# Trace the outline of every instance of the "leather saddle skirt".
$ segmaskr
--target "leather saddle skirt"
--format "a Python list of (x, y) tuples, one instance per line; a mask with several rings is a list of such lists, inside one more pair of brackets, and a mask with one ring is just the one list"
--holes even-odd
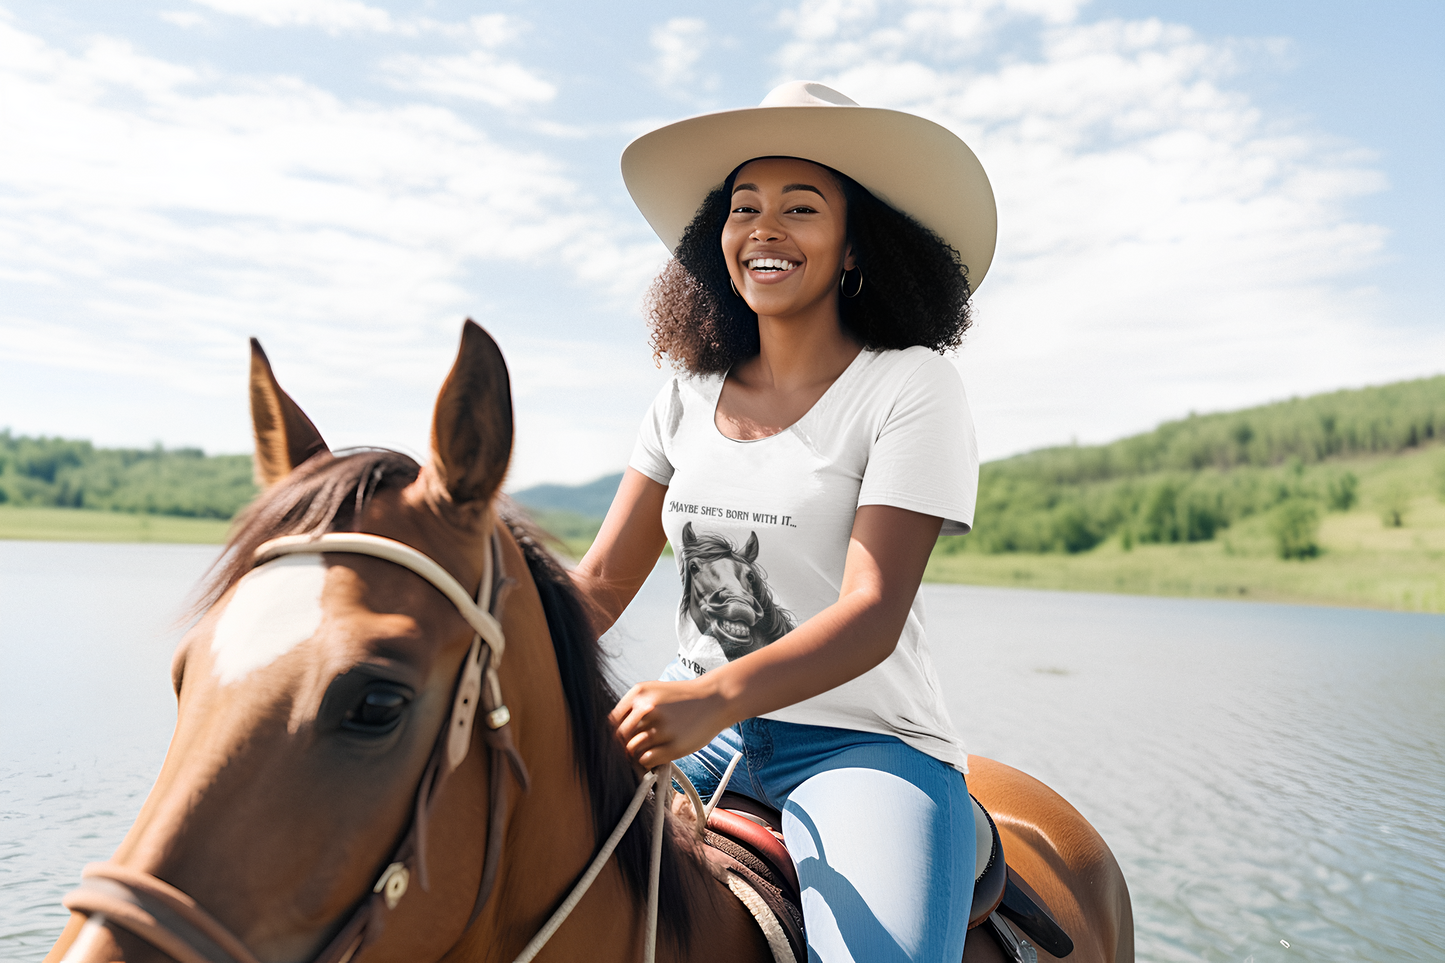
[[(797, 960), (807, 959), (802, 930), (800, 883), (782, 837), (780, 812), (746, 796), (727, 791), (708, 820), (708, 843), (747, 868), (747, 877), (779, 919)], [(971, 798), (975, 825), (976, 853), (973, 895), (969, 913), (969, 930), (1003, 914), (1039, 946), (1059, 958), (1072, 953), (1072, 941), (1062, 930), (1032, 888), (1006, 864), (999, 834), (990, 815), (976, 799)], [(991, 928), (997, 938), (1004, 939), (997, 923)]]

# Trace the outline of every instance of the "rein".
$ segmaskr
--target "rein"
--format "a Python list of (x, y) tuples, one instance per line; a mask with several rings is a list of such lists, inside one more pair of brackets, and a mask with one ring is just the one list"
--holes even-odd
[[(413, 872), (423, 889), (429, 889), (425, 854), (428, 820), (442, 785), (468, 755), (477, 707), (483, 708), (483, 737), (491, 754), (489, 823), (481, 881), (465, 933), (486, 905), (497, 879), (505, 824), (506, 796), (501, 770), (505, 763), (525, 792), (529, 783), (525, 766), (512, 741), (509, 726), (511, 714), (503, 700), (497, 670), (505, 648), (505, 635), (495, 615), (500, 591), (507, 580), (502, 570), (499, 538), (493, 530), (476, 600), (448, 572), (424, 553), (395, 540), (363, 533), (282, 536), (264, 543), (254, 553), (255, 566), (292, 554), (350, 553), (375, 557), (406, 567), (442, 592), (476, 633), (460, 669), (450, 717), (441, 730), (417, 790), (413, 821), (370, 893), (312, 963), (347, 963), (382, 931), (387, 918), (408, 891)], [(62, 899), (62, 906), (89, 917), (61, 963), (72, 963), (106, 923), (128, 930), (181, 963), (257, 963), (256, 958), (240, 940), (190, 896), (153, 875), (109, 862), (89, 864), (82, 870), (82, 885)], [(658, 896), (664, 822), (674, 779), (687, 791), (697, 819), (696, 834), (703, 836), (707, 812), (690, 781), (670, 762), (645, 774), (620, 821), (562, 904), (517, 958), (517, 963), (531, 961), (581, 900), (633, 822), (649, 793), (656, 791), (648, 899), (645, 963), (655, 960)]]

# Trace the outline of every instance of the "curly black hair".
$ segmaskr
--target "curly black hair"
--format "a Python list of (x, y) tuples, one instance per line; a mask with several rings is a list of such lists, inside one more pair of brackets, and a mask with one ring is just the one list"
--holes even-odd
[[(889, 206), (848, 176), (820, 164), (836, 179), (846, 199), (846, 236), (865, 281), (858, 297), (840, 299), (841, 322), (845, 330), (869, 349), (893, 349), (921, 345), (939, 351), (958, 347), (973, 320), (967, 269), (954, 248), (913, 218)], [(760, 350), (757, 316), (732, 290), (720, 238), (730, 212), (731, 190), (741, 164), (718, 188), (709, 193), (685, 230), (676, 252), (653, 283), (644, 306), (656, 360), (668, 355), (675, 365), (695, 374), (727, 372), (736, 362), (755, 356)]]

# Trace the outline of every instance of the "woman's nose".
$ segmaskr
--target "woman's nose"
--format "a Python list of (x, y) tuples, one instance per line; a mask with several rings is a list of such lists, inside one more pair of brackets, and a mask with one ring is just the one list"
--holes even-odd
[(760, 241), (778, 241), (783, 239), (785, 233), (769, 213), (764, 213), (758, 217), (750, 234), (750, 239)]

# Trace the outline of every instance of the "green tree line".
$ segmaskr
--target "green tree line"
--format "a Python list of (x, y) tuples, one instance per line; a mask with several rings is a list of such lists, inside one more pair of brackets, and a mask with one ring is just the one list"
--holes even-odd
[(229, 519), (256, 495), (250, 455), (208, 455), (196, 448), (108, 449), (94, 447), (90, 442), (57, 438), (15, 436), (6, 430), (0, 432), (0, 505), (65, 507), (204, 518)]
[[(1445, 438), (1445, 376), (1307, 397), (1229, 413), (1197, 415), (1164, 424), (1153, 431), (1100, 446), (1058, 446), (983, 465), (975, 530), (968, 538), (944, 540), (943, 552), (1082, 552), (1118, 533), (1123, 544), (1207, 541), (1235, 522), (1268, 512), (1281, 556), (1303, 558), (1318, 552), (1313, 539), (1322, 512), (1349, 509), (1359, 498), (1359, 479), (1335, 463), (1351, 457), (1398, 453)], [(1392, 524), (1403, 522), (1398, 511)]]
[[(967, 538), (942, 540), (941, 552), (1083, 552), (1116, 535), (1126, 544), (1207, 541), (1242, 519), (1267, 515), (1283, 556), (1307, 557), (1314, 551), (1312, 534), (1324, 512), (1350, 509), (1361, 497), (1358, 479), (1339, 462), (1353, 457), (1394, 454), (1445, 440), (1445, 376), (1364, 389), (1339, 391), (1228, 413), (1191, 416), (1106, 445), (1050, 448), (983, 465), (975, 531)], [(208, 456), (198, 449), (102, 449), (84, 441), (16, 436), (0, 430), (0, 504), (67, 507), (227, 519), (256, 495), (250, 458), (244, 455)], [(1405, 496), (1398, 493), (1394, 507), (1386, 496), (1382, 508), (1387, 524), (1402, 524)], [(561, 503), (536, 506), (592, 516), (593, 498), (584, 508)], [(581, 540), (595, 531), (595, 521), (571, 533)], [(606, 482), (615, 490), (614, 476), (578, 491)]]

